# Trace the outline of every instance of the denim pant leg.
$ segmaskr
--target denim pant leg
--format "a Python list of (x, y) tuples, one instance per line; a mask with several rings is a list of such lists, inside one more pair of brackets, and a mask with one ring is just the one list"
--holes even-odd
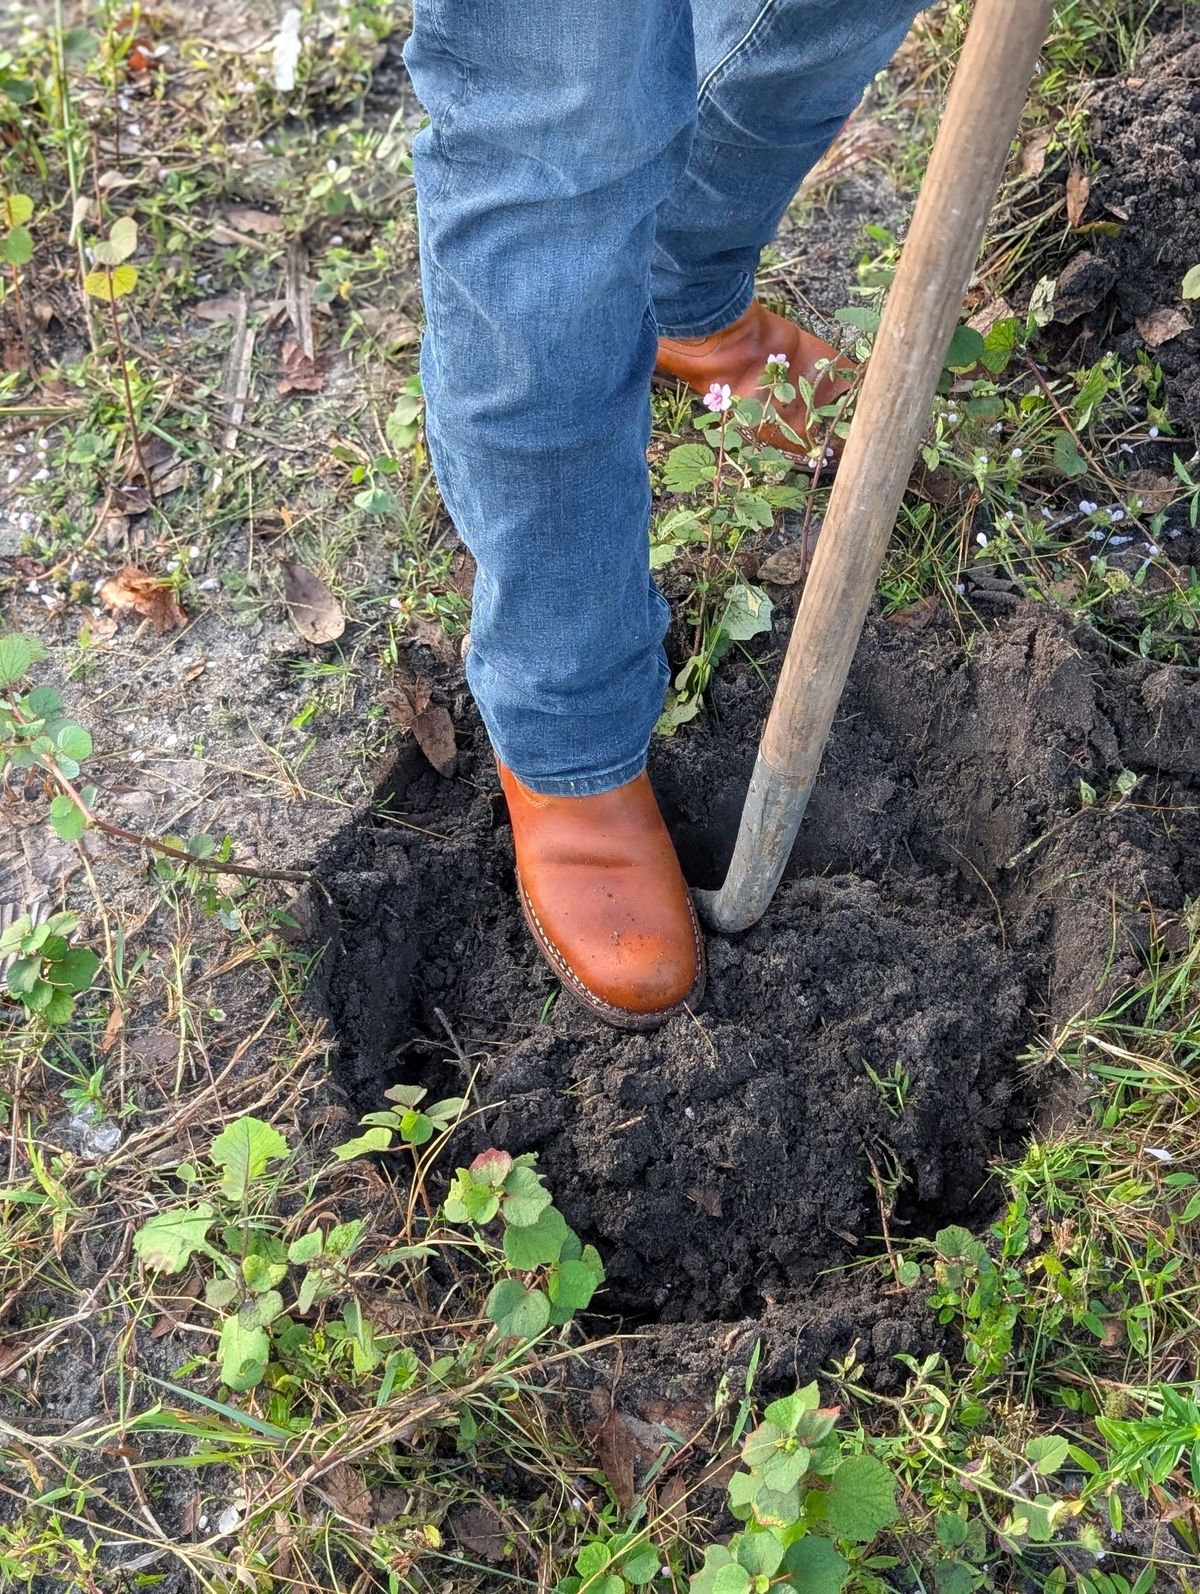
[(805, 175), (826, 151), (874, 75), (888, 63), (921, 5), (915, 0), (692, 0), (698, 79), (698, 127), (685, 176), (660, 207), (652, 279), (655, 314), (663, 336), (698, 337), (729, 326), (750, 304), (760, 250), (769, 242)]
[(431, 123), (413, 141), (427, 329), (422, 358), (430, 449), (446, 505), (478, 564), (467, 675), (491, 738), (502, 760), (534, 791), (579, 796), (614, 788), (641, 772), (668, 676), (662, 645), (668, 609), (648, 576), (649, 379), (656, 349), (649, 276), (656, 211), (683, 171), (695, 122), (695, 60), (688, 0), (418, 0), (404, 58)]

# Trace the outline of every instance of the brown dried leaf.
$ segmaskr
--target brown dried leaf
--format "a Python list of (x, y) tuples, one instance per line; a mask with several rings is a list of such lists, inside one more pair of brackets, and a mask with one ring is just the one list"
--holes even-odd
[(295, 628), (306, 641), (319, 645), (334, 641), (343, 634), (346, 622), (342, 606), (326, 585), (308, 568), (294, 561), (283, 561), (281, 567), (285, 603)]
[(508, 1560), (505, 1550), (508, 1535), (499, 1516), (482, 1504), (453, 1506), (447, 1516), (447, 1523), (456, 1540), (465, 1550), (489, 1563), (498, 1565)]
[(779, 585), (792, 585), (802, 580), (811, 568), (812, 558), (820, 532), (820, 522), (814, 522), (804, 536), (785, 545), (767, 557), (758, 567), (758, 581)]
[(322, 1489), (339, 1515), (357, 1523), (364, 1524), (370, 1520), (372, 1509), (371, 1492), (361, 1473), (347, 1462), (338, 1462), (323, 1475)]
[(440, 623), (422, 616), (411, 616), (408, 621), (408, 635), (411, 641), (426, 647), (445, 665), (454, 665), (458, 659), (458, 651), (456, 645), (446, 632)]
[(113, 1004), (98, 1048), (105, 1055), (110, 1050), (124, 1026), (124, 1013), (119, 1005)]
[(1182, 309), (1165, 306), (1152, 309), (1144, 315), (1136, 317), (1135, 323), (1139, 334), (1149, 348), (1157, 348), (1191, 330), (1191, 320)]
[(139, 513), (139, 509), (130, 506), (139, 500), (144, 508), (149, 508), (149, 496), (146, 491), (148, 473), (155, 497), (161, 499), (183, 484), (187, 470), (186, 463), (171, 445), (158, 437), (143, 439), (140, 459), (134, 455), (127, 479), (118, 490), (123, 508), (130, 513)]
[(888, 623), (896, 627), (916, 631), (925, 630), (936, 614), (940, 603), (937, 593), (930, 593), (923, 597), (906, 609), (895, 612), (888, 617)]
[(276, 390), (282, 397), (292, 392), (318, 392), (324, 388), (325, 380), (320, 359), (308, 359), (297, 340), (290, 338), (285, 340), (282, 351), (283, 375)]
[(162, 579), (135, 565), (126, 565), (99, 586), (97, 596), (102, 604), (119, 616), (134, 614), (150, 620), (157, 633), (162, 634), (174, 627), (181, 628), (187, 625), (187, 616), (173, 590)]
[(982, 336), (986, 336), (997, 322), (1013, 318), (1015, 313), (1010, 303), (1002, 296), (996, 296), (969, 318), (967, 325), (973, 330), (977, 331)]
[(635, 1473), (638, 1449), (635, 1437), (619, 1411), (614, 1406), (603, 1421), (587, 1424), (587, 1430), (601, 1468), (619, 1504), (624, 1511), (630, 1511), (636, 1498)]
[(1084, 215), (1090, 194), (1090, 176), (1080, 166), (1073, 166), (1069, 172), (1066, 181), (1066, 204), (1068, 224), (1073, 229), (1078, 227)]
[(204, 300), (188, 306), (189, 313), (203, 319), (216, 322), (230, 319), (239, 313), (242, 302), (242, 295), (225, 296)]
[(393, 720), (402, 730), (411, 733), (428, 760), (439, 773), (447, 777), (454, 773), (457, 757), (456, 743), (453, 722), (446, 708), (432, 701), (430, 684), (421, 677), (407, 685), (402, 685), (389, 706)]
[(237, 231), (257, 236), (266, 236), (284, 231), (284, 220), (279, 216), (249, 207), (235, 207), (226, 212), (225, 219), (229, 227)]
[(454, 773), (457, 757), (454, 727), (449, 713), (442, 705), (430, 704), (417, 718), (413, 727), (413, 734), (422, 751), (436, 770), (444, 776), (449, 777)]
[(1042, 130), (1034, 135), (1026, 144), (1022, 150), (1020, 160), (1020, 168), (1023, 176), (1031, 178), (1039, 176), (1044, 169), (1047, 149), (1052, 137), (1051, 130)]

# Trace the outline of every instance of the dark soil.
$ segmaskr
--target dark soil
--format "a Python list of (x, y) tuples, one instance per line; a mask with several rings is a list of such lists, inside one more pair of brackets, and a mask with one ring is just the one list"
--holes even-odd
[[(1144, 340), (1166, 376), (1170, 416), (1175, 426), (1200, 431), (1200, 337), (1196, 303), (1181, 300), (1183, 275), (1200, 260), (1200, 103), (1200, 12), (1192, 5), (1166, 12), (1175, 19), (1150, 39), (1131, 73), (1100, 84), (1089, 103), (1091, 147), (1100, 167), (1093, 181), (1087, 221), (1120, 221), (1117, 237), (1099, 235), (1066, 270), (1072, 302), (1055, 308), (1069, 320), (1075, 304), (1089, 311), (1088, 335), (1130, 360)], [(1165, 309), (1178, 312), (1173, 326), (1186, 329), (1160, 343), (1150, 317)]]
[[(763, 1338), (767, 1380), (806, 1376), (856, 1346), (870, 1378), (885, 1387), (900, 1375), (893, 1356), (936, 1346), (940, 1335), (920, 1301), (889, 1289), (875, 1175), (903, 1177), (891, 1223), (895, 1235), (927, 1234), (951, 1220), (981, 1224), (999, 1201), (988, 1167), (1002, 1147), (1012, 1150), (1065, 1079), (1022, 1077), (1021, 1054), (1038, 1032), (1104, 1000), (1136, 975), (1150, 908), (1175, 909), (1200, 886), (1200, 691), (1191, 672), (1146, 665), (1115, 668), (1091, 632), (1073, 632), (1051, 611), (1024, 607), (978, 638), (969, 659), (949, 625), (921, 633), (873, 621), (863, 641), (789, 877), (764, 922), (737, 939), (709, 938), (710, 985), (700, 1010), (649, 1036), (613, 1034), (560, 998), (542, 1019), (554, 983), (531, 947), (513, 897), (511, 843), (483, 736), (464, 749), (459, 781), (442, 782), (412, 750), (394, 771), (395, 810), (414, 828), (360, 827), (319, 866), (336, 902), (325, 996), (341, 1038), (341, 1076), (364, 1110), (397, 1078), (456, 1088), (477, 1067), (476, 1095), (488, 1108), (474, 1143), (534, 1151), (566, 1217), (600, 1247), (610, 1279), (598, 1306), (644, 1332), (631, 1357), (659, 1390), (704, 1383)], [(703, 885), (721, 878), (769, 692), (746, 666), (716, 683), (710, 724), (654, 748), (652, 772), (691, 880)], [(900, 1066), (909, 1079), (904, 1105), (885, 1102), (866, 1069), (885, 1077)], [(1124, 801), (1112, 783), (1126, 767), (1142, 777)], [(1081, 778), (1102, 794), (1094, 807), (1080, 805)]]

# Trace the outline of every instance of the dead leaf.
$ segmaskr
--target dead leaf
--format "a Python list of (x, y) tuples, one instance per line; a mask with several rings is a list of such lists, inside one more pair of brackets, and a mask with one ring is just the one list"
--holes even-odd
[(322, 1489), (339, 1515), (357, 1523), (364, 1524), (369, 1521), (372, 1509), (371, 1492), (361, 1473), (347, 1462), (338, 1462), (323, 1475)]
[(267, 236), (284, 231), (283, 217), (250, 207), (234, 207), (225, 213), (225, 221), (230, 228), (257, 236)]
[(135, 614), (150, 620), (157, 633), (162, 634), (174, 627), (181, 628), (187, 625), (187, 616), (173, 590), (163, 579), (136, 565), (125, 565), (112, 577), (102, 582), (96, 594), (102, 604), (119, 616)]
[(109, 506), (96, 525), (95, 536), (101, 546), (109, 550), (126, 545), (128, 541), (130, 518), (128, 514)]
[(290, 338), (285, 340), (282, 351), (283, 375), (276, 390), (282, 397), (292, 392), (318, 392), (324, 388), (325, 379), (319, 358), (310, 359), (303, 352), (297, 340)]
[(1026, 144), (1022, 150), (1020, 158), (1020, 169), (1023, 176), (1030, 178), (1038, 177), (1044, 169), (1047, 149), (1052, 137), (1051, 130), (1043, 130), (1034, 135)]
[(105, 1055), (111, 1048), (124, 1026), (124, 1013), (119, 1005), (114, 1004), (110, 1012), (103, 1035), (99, 1043), (99, 1050)]
[(940, 603), (937, 593), (929, 593), (907, 608), (895, 612), (887, 617), (887, 623), (895, 627), (916, 631), (925, 630), (936, 614)]
[(421, 677), (408, 686), (402, 685), (389, 706), (393, 720), (402, 730), (410, 732), (429, 761), (441, 775), (448, 777), (454, 773), (457, 757), (456, 743), (453, 722), (446, 708), (432, 701), (430, 684)]
[(1191, 330), (1191, 320), (1182, 309), (1164, 306), (1153, 309), (1144, 315), (1136, 317), (1135, 322), (1139, 334), (1149, 348), (1155, 349)]
[(1181, 494), (1182, 484), (1175, 478), (1144, 469), (1131, 472), (1122, 480), (1129, 498), (1136, 496), (1140, 502), (1142, 511), (1148, 514), (1158, 513), (1170, 507)]
[(692, 1186), (687, 1189), (686, 1193), (689, 1199), (714, 1219), (722, 1217), (722, 1205), (719, 1193), (715, 1190)]
[(148, 1074), (152, 1073), (174, 1063), (179, 1056), (180, 1042), (178, 1036), (162, 1030), (149, 1030), (132, 1037), (127, 1046), (127, 1061), (144, 1066)]
[(500, 1518), (484, 1506), (473, 1504), (452, 1507), (446, 1518), (447, 1524), (459, 1544), (470, 1553), (494, 1565), (501, 1564), (509, 1559), (505, 1552), (508, 1535)]
[(624, 1511), (631, 1510), (636, 1498), (635, 1473), (638, 1447), (631, 1429), (617, 1409), (612, 1407), (603, 1421), (587, 1424), (587, 1431), (602, 1470), (619, 1504)]
[(306, 641), (319, 645), (334, 641), (343, 634), (346, 622), (342, 606), (326, 585), (308, 568), (294, 561), (283, 561), (281, 565), (285, 603), (295, 628)]
[(131, 516), (149, 510), (151, 494), (147, 489), (147, 472), (155, 500), (161, 500), (181, 486), (187, 478), (187, 464), (169, 443), (154, 436), (142, 440), (140, 460), (135, 454), (126, 482), (114, 491), (114, 499), (118, 500), (120, 509)]
[(820, 529), (820, 521), (813, 521), (806, 535), (787, 544), (768, 556), (758, 567), (758, 581), (778, 585), (793, 585), (804, 579), (810, 568)]
[(967, 325), (982, 336), (986, 336), (999, 321), (1014, 318), (1015, 312), (1009, 302), (1002, 296), (997, 296), (986, 304), (968, 320)]
[(1090, 176), (1080, 166), (1072, 166), (1066, 180), (1066, 204), (1068, 224), (1073, 229), (1078, 227), (1084, 215), (1090, 194)]
[(217, 322), (230, 319), (239, 313), (243, 300), (241, 294), (214, 298), (198, 302), (188, 307), (188, 312), (205, 320)]
[(456, 644), (447, 634), (443, 626), (436, 621), (422, 616), (410, 616), (408, 622), (408, 637), (414, 643), (427, 647), (441, 663), (449, 666), (458, 663), (458, 652)]
[(450, 566), (449, 581), (454, 590), (469, 601), (472, 596), (476, 573), (476, 563), (470, 552), (464, 547), (453, 555)]

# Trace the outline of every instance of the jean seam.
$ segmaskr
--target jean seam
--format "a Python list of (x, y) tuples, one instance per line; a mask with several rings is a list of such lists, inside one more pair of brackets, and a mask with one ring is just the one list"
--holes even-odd
[(703, 106), (705, 101), (711, 99), (711, 91), (718, 79), (726, 74), (729, 68), (744, 51), (751, 47), (778, 7), (780, 0), (763, 0), (763, 4), (743, 35), (709, 71), (699, 85), (697, 96), (698, 106)]
[(635, 779), (645, 771), (649, 750), (639, 756), (635, 756), (612, 768), (593, 776), (577, 778), (565, 777), (528, 779), (515, 770), (513, 772), (526, 788), (538, 795), (562, 797), (599, 795), (617, 789)]
[(699, 322), (684, 322), (658, 326), (660, 337), (674, 339), (687, 339), (704, 337), (726, 329), (739, 319), (749, 306), (754, 297), (754, 273), (744, 273), (739, 277), (737, 289), (720, 309), (712, 313)]

